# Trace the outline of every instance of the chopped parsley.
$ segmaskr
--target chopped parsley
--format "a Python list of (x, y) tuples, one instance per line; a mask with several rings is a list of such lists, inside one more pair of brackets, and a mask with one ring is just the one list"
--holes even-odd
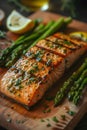
[(72, 116), (76, 115), (75, 114), (75, 112), (70, 110), (67, 112), (67, 113)]
[(47, 127), (51, 127), (51, 124), (49, 123), (48, 122)]
[(47, 113), (51, 112), (51, 109), (49, 108), (44, 110), (43, 109), (43, 113)]
[(17, 86), (21, 84), (21, 80), (22, 79), (18, 78), (15, 84), (15, 86)]
[(59, 122), (56, 116), (55, 116), (51, 119), (55, 122), (58, 123)]
[(45, 122), (45, 120), (43, 119), (41, 119), (41, 122)]
[(47, 66), (50, 66), (52, 62), (51, 58), (50, 60), (49, 58), (48, 61), (46, 63)]
[(64, 43), (68, 45), (71, 45), (71, 42), (66, 40), (64, 40)]
[(65, 115), (61, 115), (61, 117), (64, 121), (66, 118), (66, 116)]

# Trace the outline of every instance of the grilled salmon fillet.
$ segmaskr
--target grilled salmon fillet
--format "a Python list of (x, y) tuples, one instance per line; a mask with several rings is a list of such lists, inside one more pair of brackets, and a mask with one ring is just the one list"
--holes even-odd
[(65, 71), (65, 69), (69, 68), (87, 49), (87, 45), (83, 42), (79, 42), (79, 43), (75, 40), (73, 40), (69, 37), (65, 35), (58, 33), (60, 34), (56, 34), (45, 39), (40, 41), (33, 47), (23, 56), (9, 69), (1, 79), (0, 82), (0, 92), (13, 99), (21, 104), (29, 106), (29, 107), (33, 105), (39, 101), (47, 90), (62, 76)]
[[(25, 56), (24, 56), (13, 66), (8, 71), (1, 80), (0, 85), (0, 91), (9, 97), (14, 99), (22, 104), (29, 106), (31, 106), (35, 104), (44, 94), (49, 87), (52, 86), (53, 83), (61, 77), (65, 70), (65, 62), (63, 58), (59, 56), (49, 52), (47, 50), (41, 49), (37, 47), (32, 47), (29, 52), (27, 52)], [(40, 59), (41, 57), (41, 61)]]

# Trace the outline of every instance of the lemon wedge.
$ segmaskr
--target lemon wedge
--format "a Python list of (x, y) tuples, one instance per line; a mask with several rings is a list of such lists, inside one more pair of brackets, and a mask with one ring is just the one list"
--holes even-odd
[(10, 31), (15, 33), (18, 34), (22, 34), (30, 30), (34, 27), (34, 22), (30, 19), (25, 17), (19, 13), (15, 10), (13, 10), (11, 14), (8, 16), (6, 26), (7, 24), (7, 27)]
[(70, 36), (73, 38), (76, 38), (84, 41), (87, 42), (87, 33), (85, 32), (72, 32), (71, 34), (70, 32)]

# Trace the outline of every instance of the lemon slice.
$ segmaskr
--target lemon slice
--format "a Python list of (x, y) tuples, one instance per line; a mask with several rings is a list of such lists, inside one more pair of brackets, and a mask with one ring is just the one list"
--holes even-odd
[(34, 22), (30, 19), (23, 16), (19, 13), (17, 11), (13, 10), (11, 14), (9, 15), (7, 19), (7, 23), (5, 24), (7, 24), (7, 28), (12, 32), (19, 34), (22, 34), (30, 30), (34, 27)]
[(85, 32), (72, 32), (74, 33), (70, 33), (70, 35), (72, 38), (76, 38), (84, 41), (87, 42), (87, 33)]

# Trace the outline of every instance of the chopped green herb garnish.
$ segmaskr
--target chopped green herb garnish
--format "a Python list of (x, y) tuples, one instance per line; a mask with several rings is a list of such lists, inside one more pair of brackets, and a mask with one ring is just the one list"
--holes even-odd
[(55, 116), (51, 119), (55, 122), (58, 123), (59, 122), (56, 116)]
[(20, 85), (21, 81), (21, 79), (17, 79), (16, 84), (15, 82), (15, 86), (16, 86)]
[(42, 58), (41, 57), (37, 57), (36, 59), (38, 62), (42, 60)]
[(67, 113), (72, 116), (76, 115), (75, 114), (75, 112), (70, 110), (67, 112)]
[(43, 119), (41, 119), (41, 122), (45, 122), (45, 120)]
[(33, 66), (33, 68), (38, 69), (38, 66), (36, 62)]
[(48, 122), (47, 127), (51, 127), (51, 123), (50, 125)]
[(6, 36), (6, 32), (0, 30), (0, 38), (5, 38)]
[(36, 73), (38, 70), (39, 69), (37, 64), (35, 63), (32, 67), (33, 68), (29, 71), (32, 75), (35, 71)]
[(36, 71), (33, 69), (32, 69), (30, 70), (30, 74), (32, 74)]
[(28, 86), (30, 83), (38, 81), (38, 78), (34, 77), (33, 77), (29, 78), (29, 79), (27, 83)]
[(41, 70), (45, 70), (44, 66), (43, 68), (42, 66)]
[(51, 58), (50, 60), (49, 58), (48, 61), (46, 63), (47, 66), (50, 66), (52, 62)]
[(41, 56), (43, 53), (44, 52), (40, 50), (39, 51), (38, 50), (34, 56), (36, 57), (36, 58)]
[(51, 110), (50, 108), (48, 109), (43, 110), (44, 113), (48, 113), (52, 111)]
[(66, 118), (66, 116), (65, 115), (61, 115), (61, 117), (64, 121)]
[(60, 45), (58, 45), (58, 48), (61, 49), (63, 47)]
[(54, 48), (53, 44), (49, 46), (51, 47), (49, 48)]
[(48, 121), (49, 121), (48, 117), (47, 120)]
[(71, 42), (66, 40), (63, 42), (68, 45), (71, 45)]
[(65, 53), (68, 51), (65, 49), (62, 51)]

